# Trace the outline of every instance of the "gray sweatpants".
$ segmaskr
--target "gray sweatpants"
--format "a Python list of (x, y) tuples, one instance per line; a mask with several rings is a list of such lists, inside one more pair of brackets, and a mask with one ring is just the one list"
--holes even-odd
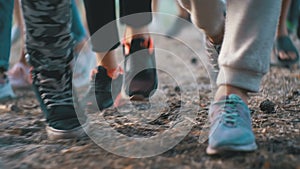
[[(281, 0), (227, 0), (225, 26), (225, 33), (221, 51), (218, 59), (220, 70), (217, 80), (217, 85), (230, 85), (248, 90), (256, 93), (259, 89), (261, 80), (263, 76), (269, 69), (270, 55), (274, 39), (280, 12)], [(193, 23), (203, 30), (207, 35), (212, 36), (216, 35), (223, 29), (224, 23), (224, 3), (219, 0), (179, 0), (182, 6), (188, 10), (191, 14)]]

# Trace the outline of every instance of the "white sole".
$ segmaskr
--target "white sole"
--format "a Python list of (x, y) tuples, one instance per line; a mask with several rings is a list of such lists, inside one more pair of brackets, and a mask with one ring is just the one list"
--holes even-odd
[(89, 127), (87, 123), (83, 124), (85, 125), (82, 125), (70, 130), (63, 130), (55, 129), (49, 126), (46, 127), (46, 130), (49, 141), (50, 140), (69, 139), (76, 138), (81, 138), (87, 136), (86, 132), (84, 131), (88, 129), (88, 127)]
[(216, 148), (213, 148), (209, 146), (207, 147), (206, 152), (208, 155), (212, 155), (219, 154), (232, 151), (235, 152), (251, 152), (256, 150), (257, 148), (257, 146), (255, 142), (250, 144), (244, 145), (228, 145)]

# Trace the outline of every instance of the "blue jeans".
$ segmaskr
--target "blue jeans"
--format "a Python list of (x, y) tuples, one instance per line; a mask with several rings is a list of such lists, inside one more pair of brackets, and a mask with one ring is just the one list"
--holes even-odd
[(0, 68), (5, 68), (3, 69), (7, 70), (9, 65), (9, 61), (11, 42), (11, 35), (12, 15), (14, 3), (14, 0), (0, 0)]
[(86, 32), (81, 20), (78, 9), (77, 9), (75, 0), (72, 0), (72, 20), (71, 31), (73, 35), (73, 37), (76, 43), (78, 43), (82, 41), (86, 36)]

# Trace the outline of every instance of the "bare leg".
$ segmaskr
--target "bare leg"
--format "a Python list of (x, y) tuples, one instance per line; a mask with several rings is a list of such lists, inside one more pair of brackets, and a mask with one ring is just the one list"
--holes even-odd
[(14, 12), (14, 16), (16, 21), (17, 26), (20, 28), (21, 42), (21, 48), (19, 62), (25, 65), (28, 65), (25, 58), (25, 51), (24, 47), (25, 49), (24, 42), (24, 21), (22, 15), (23, 15), (22, 12), (20, 5), (20, 1), (19, 0), (15, 0)]
[(115, 55), (115, 51), (113, 49), (112, 51), (106, 52), (98, 52), (96, 53), (97, 61), (97, 66), (102, 66), (108, 70), (113, 70), (117, 68), (118, 66), (117, 60)]
[[(282, 3), (280, 16), (279, 20), (279, 24), (277, 30), (277, 38), (280, 37), (288, 36), (287, 23), (288, 14), (291, 2), (291, 0), (283, 0)], [(295, 52), (291, 51), (285, 51), (282, 50), (278, 51), (278, 53), (279, 56), (282, 60), (287, 59), (294, 59), (298, 56), (297, 55)]]
[(151, 35), (148, 34), (148, 26), (146, 26), (139, 28), (135, 28), (128, 26), (127, 25), (125, 32), (126, 42), (130, 43), (132, 39), (132, 38), (137, 37), (142, 37), (147, 38)]
[[(223, 38), (225, 21), (224, 12), (224, 5), (221, 1), (217, 0), (200, 0), (196, 1), (184, 0), (180, 0), (179, 2), (182, 6), (184, 8), (190, 13), (191, 13), (191, 18), (193, 23), (199, 28), (203, 30), (210, 41), (214, 44), (219, 44), (222, 42)], [(211, 19), (206, 19), (209, 18)]]
[(152, 11), (154, 12), (158, 12), (159, 4), (159, 0), (152, 0)]

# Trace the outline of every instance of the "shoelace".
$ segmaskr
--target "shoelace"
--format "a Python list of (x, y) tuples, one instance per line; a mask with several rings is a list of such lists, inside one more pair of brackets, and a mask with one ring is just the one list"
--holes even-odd
[(239, 115), (236, 109), (238, 103), (239, 105), (239, 101), (231, 100), (224, 100), (217, 103), (221, 105), (222, 114), (221, 112), (221, 116), (222, 118), (221, 122), (225, 125), (230, 127), (234, 127), (236, 126), (237, 118)]
[(35, 80), (35, 85), (37, 85), (42, 98), (44, 103), (46, 104), (48, 109), (49, 109), (54, 106), (65, 105), (73, 105), (72, 93), (71, 86), (71, 75), (67, 76), (70, 72), (70, 70), (67, 70), (69, 71), (65, 73), (60, 80), (54, 79), (56, 78), (51, 78), (44, 76), (40, 73), (37, 73), (35, 78), (37, 78), (36, 82)]

